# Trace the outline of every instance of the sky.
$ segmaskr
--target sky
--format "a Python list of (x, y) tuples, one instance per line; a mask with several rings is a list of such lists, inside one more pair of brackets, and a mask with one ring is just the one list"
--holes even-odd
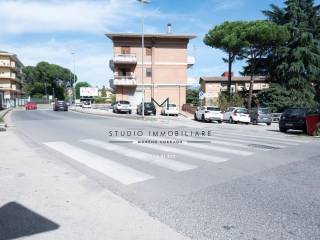
[[(109, 67), (109, 61), (113, 55), (112, 42), (104, 34), (108, 32), (141, 32), (141, 3), (135, 0), (10, 0), (0, 0), (0, 50), (16, 53), (25, 66), (31, 65), (33, 66), (42, 61), (60, 65), (73, 71), (73, 59), (75, 63), (75, 71), (80, 81), (87, 81), (93, 86), (108, 85), (113, 75)], [(219, 50), (206, 46), (203, 42), (204, 35), (213, 27), (226, 21), (266, 19), (261, 11), (268, 9), (271, 2), (281, 7), (284, 0), (151, 0), (150, 4), (145, 5), (145, 32), (150, 33), (166, 33), (167, 22), (172, 24), (174, 33), (185, 34), (194, 34), (198, 37), (189, 43), (189, 55), (196, 57), (196, 64), (190, 69), (189, 76), (198, 79), (202, 76), (218, 76), (227, 70), (227, 64), (221, 60), (227, 55)], [(234, 67), (235, 76), (242, 70), (243, 62), (236, 62)]]

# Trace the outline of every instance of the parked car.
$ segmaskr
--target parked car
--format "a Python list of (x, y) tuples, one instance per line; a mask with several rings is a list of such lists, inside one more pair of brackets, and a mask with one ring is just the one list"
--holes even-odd
[(169, 104), (167, 105), (162, 107), (161, 111), (161, 115), (171, 115), (178, 116), (179, 114), (179, 110), (177, 108), (176, 104)]
[(82, 102), (82, 108), (91, 108), (92, 106), (91, 107), (91, 102), (89, 101), (84, 101), (86, 102)]
[[(152, 115), (150, 114), (156, 115), (156, 108), (153, 102), (145, 102), (144, 105), (144, 115)], [(142, 115), (142, 103), (140, 103), (137, 107), (137, 114)]]
[(259, 108), (253, 108), (250, 113), (250, 119), (253, 125), (255, 125), (259, 123), (266, 123), (269, 127), (272, 123), (271, 112), (269, 108), (261, 108), (257, 107)]
[(233, 110), (234, 110), (238, 107), (230, 107), (224, 112), (223, 113), (223, 121), (230, 121), (230, 120)]
[(212, 106), (203, 106), (199, 108), (198, 108), (194, 115), (194, 119), (197, 120), (212, 122), (213, 121), (217, 121), (218, 123), (222, 123), (223, 119), (223, 115), (220, 108)]
[(306, 132), (306, 123), (305, 118), (310, 110), (307, 108), (300, 108), (296, 107), (298, 108), (287, 108), (283, 113), (281, 116), (279, 123), (279, 130), (282, 132), (288, 132), (286, 131), (290, 129), (293, 130), (301, 130), (305, 132)]
[(37, 104), (34, 102), (29, 102), (25, 104), (25, 109), (28, 110), (36, 110), (37, 108)]
[(53, 110), (56, 111), (60, 111), (60, 110), (64, 111), (68, 111), (68, 107), (66, 103), (67, 102), (61, 101), (55, 101), (54, 105), (53, 106)]
[(272, 122), (279, 122), (280, 120), (280, 116), (281, 118), (282, 113), (273, 113), (271, 114)]
[(113, 112), (116, 113), (127, 113), (131, 114), (132, 113), (132, 109), (129, 101), (118, 101), (113, 104)]
[(249, 124), (250, 122), (250, 115), (248, 109), (244, 108), (234, 108), (231, 113), (229, 119), (228, 118), (229, 123), (237, 123), (241, 122), (242, 123)]

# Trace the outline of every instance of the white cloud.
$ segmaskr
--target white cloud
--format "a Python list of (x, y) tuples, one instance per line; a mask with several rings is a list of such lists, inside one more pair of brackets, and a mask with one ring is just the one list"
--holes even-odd
[(137, 16), (137, 12), (138, 4), (131, 0), (115, 0), (93, 1), (84, 0), (76, 1), (56, 1), (18, 0), (14, 1), (4, 0), (0, 2), (1, 15), (0, 13), (1, 30), (1, 34), (41, 33), (56, 32), (79, 32), (100, 33), (108, 30), (108, 28), (117, 24), (122, 24), (130, 18)]
[(215, 5), (215, 9), (218, 10), (228, 10), (237, 8), (243, 6), (245, 2), (245, 0), (213, 0), (213, 1)]

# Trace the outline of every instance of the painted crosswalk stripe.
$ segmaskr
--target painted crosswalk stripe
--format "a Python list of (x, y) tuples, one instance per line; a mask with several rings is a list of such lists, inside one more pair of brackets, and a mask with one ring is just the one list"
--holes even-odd
[(269, 140), (281, 142), (298, 143), (307, 143), (310, 141), (305, 140), (293, 139), (289, 138), (291, 139), (281, 137), (277, 137), (263, 136), (252, 135), (246, 134), (228, 133), (221, 133), (221, 134), (233, 136), (238, 136), (245, 137), (256, 138)]
[[(248, 156), (253, 154), (253, 152), (246, 151), (228, 148), (223, 147), (219, 146), (215, 146), (209, 143), (211, 145), (206, 145), (201, 143), (203, 142), (196, 143), (192, 143), (184, 141), (183, 141), (181, 145), (184, 145), (190, 147), (195, 148), (212, 151), (219, 152), (221, 152), (229, 154), (239, 155), (244, 156)], [(169, 140), (183, 140), (186, 138), (180, 137), (176, 137), (172, 139), (167, 139), (153, 138), (150, 139), (154, 140), (162, 141)], [(190, 138), (194, 140), (196, 139), (192, 138)]]
[(160, 158), (156, 158), (154, 155), (140, 151), (136, 150), (110, 143), (96, 140), (92, 139), (83, 139), (85, 140), (81, 140), (81, 141), (94, 146), (110, 151), (112, 151), (125, 156), (131, 158), (137, 159), (148, 163), (154, 165), (155, 165), (179, 172), (185, 171), (197, 168), (197, 166), (177, 161), (172, 159)]
[(127, 185), (131, 184), (145, 181), (153, 178), (153, 176), (144, 173), (125, 166), (121, 164), (112, 161), (108, 159), (92, 153), (84, 150), (83, 149), (67, 143), (63, 142), (46, 142), (45, 145), (66, 156), (76, 161), (109, 177), (123, 184)]
[[(240, 139), (232, 138), (228, 138), (221, 135), (221, 137), (209, 137), (210, 139), (215, 140), (214, 143), (219, 143), (219, 145), (221, 140), (229, 141), (225, 143), (228, 144), (228, 143), (233, 144), (233, 142), (243, 143), (252, 144), (257, 144), (266, 146), (276, 148), (284, 148), (288, 147), (288, 146), (277, 144), (275, 144), (264, 142), (252, 140), (251, 141), (249, 140)], [(246, 145), (250, 148), (252, 148), (248, 146), (249, 145)], [(294, 144), (295, 146), (297, 145), (295, 144)]]
[[(182, 149), (168, 146), (169, 145), (153, 144), (140, 144), (136, 141), (134, 141), (134, 144), (136, 144), (142, 147), (158, 150), (166, 152), (169, 152), (182, 155), (193, 158), (211, 162), (216, 163), (224, 162), (230, 160), (227, 158), (219, 157), (205, 154), (189, 150)], [(131, 140), (126, 138), (125, 138), (121, 138), (121, 140)]]

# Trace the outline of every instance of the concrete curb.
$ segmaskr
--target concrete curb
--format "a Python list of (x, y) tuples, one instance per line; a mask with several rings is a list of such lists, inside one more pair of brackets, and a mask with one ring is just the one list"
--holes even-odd
[(5, 122), (0, 122), (0, 131), (6, 131), (7, 125), (5, 119), (4, 119), (7, 114), (13, 109), (10, 108), (8, 109), (7, 109), (0, 111), (0, 119), (1, 117), (4, 121)]

